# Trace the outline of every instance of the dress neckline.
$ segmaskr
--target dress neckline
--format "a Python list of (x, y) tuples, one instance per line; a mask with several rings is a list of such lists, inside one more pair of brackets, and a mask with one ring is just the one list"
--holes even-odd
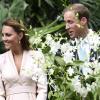
[(22, 67), (23, 67), (23, 63), (25, 58), (24, 55), (25, 55), (25, 51), (23, 51), (23, 54), (21, 64), (19, 71), (18, 70), (14, 60), (13, 55), (10, 49), (9, 54), (12, 65), (13, 68), (16, 72), (18, 76), (20, 76)]

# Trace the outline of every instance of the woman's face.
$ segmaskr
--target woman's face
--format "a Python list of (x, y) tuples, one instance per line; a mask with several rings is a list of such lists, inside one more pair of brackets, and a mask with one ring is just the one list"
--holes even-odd
[(5, 24), (2, 28), (2, 39), (4, 43), (6, 49), (14, 49), (21, 44), (18, 42), (20, 41), (20, 37), (14, 30), (11, 26), (6, 26)]

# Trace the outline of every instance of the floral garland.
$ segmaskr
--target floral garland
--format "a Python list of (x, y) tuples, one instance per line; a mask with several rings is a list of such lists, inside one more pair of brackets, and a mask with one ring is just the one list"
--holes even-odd
[[(80, 61), (74, 54), (79, 47), (80, 43), (84, 42), (89, 44), (90, 48), (94, 50), (95, 52), (99, 52), (100, 46), (100, 42), (99, 44), (100, 38), (100, 37), (91, 30), (89, 30), (89, 33), (87, 37), (83, 40), (84, 39), (78, 39), (80, 40), (75, 39), (74, 41), (69, 41), (66, 37), (62, 37), (61, 34), (55, 35), (57, 36), (52, 36), (51, 34), (47, 34), (45, 37), (44, 35), (45, 41), (38, 43), (37, 44), (35, 40), (35, 45), (39, 46), (42, 50), (44, 52), (46, 61), (45, 66), (47, 66), (48, 79), (49, 89), (48, 98), (51, 100), (57, 99), (58, 100), (65, 100), (69, 99), (74, 100), (72, 99), (80, 100), (81, 98), (85, 99), (89, 98), (94, 100), (98, 97), (100, 88), (100, 62), (98, 62), (98, 61), (100, 57), (100, 53), (98, 53), (97, 58), (96, 60), (95, 57), (92, 57), (92, 62), (91, 62), (88, 60)], [(42, 37), (40, 37), (41, 41), (42, 41)], [(64, 41), (66, 42), (61, 42)]]

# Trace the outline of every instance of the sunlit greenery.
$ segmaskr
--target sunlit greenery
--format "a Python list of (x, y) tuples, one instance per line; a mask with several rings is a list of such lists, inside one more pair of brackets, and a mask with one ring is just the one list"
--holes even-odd
[[(65, 31), (65, 26), (63, 20), (62, 12), (65, 7), (72, 3), (71, 1), (76, 1), (74, 0), (0, 0), (0, 29), (2, 25), (2, 22), (7, 18), (16, 18), (22, 20), (25, 24), (28, 29), (28, 33), (31, 38), (30, 39), (31, 42), (33, 47), (36, 48), (44, 48), (43, 51), (46, 55), (46, 53), (50, 54), (47, 52), (51, 49), (47, 46), (48, 47), (43, 47), (42, 43), (45, 41), (45, 37), (47, 34), (51, 34), (56, 37), (56, 35), (60, 38), (61, 38), (61, 34), (60, 36), (59, 33), (62, 34), (62, 37), (67, 37), (67, 35)], [(87, 6), (89, 9), (91, 13), (89, 27), (96, 31), (99, 30), (100, 30), (100, 12), (99, 14), (100, 8), (100, 0), (81, 0), (78, 2), (80, 2)], [(78, 97), (74, 97), (78, 95), (79, 94), (74, 95), (76, 94), (72, 92), (70, 93), (68, 92), (67, 87), (65, 89), (63, 85), (62, 89), (63, 90), (64, 88), (65, 94), (64, 92), (64, 97), (66, 98), (71, 95), (71, 97), (73, 93), (74, 100), (78, 100), (80, 98)], [(63, 95), (59, 92), (55, 93), (49, 91), (49, 99), (52, 100), (62, 100), (61, 97), (62, 96), (59, 96), (59, 99), (55, 99), (57, 96), (57, 95)], [(61, 66), (62, 65), (57, 64), (61, 67), (55, 67), (54, 70), (53, 75), (59, 75), (60, 71), (61, 69), (63, 73), (64, 71), (65, 66), (64, 65), (62, 69)], [(60, 63), (61, 64), (65, 63), (60, 59), (60, 61), (59, 58), (56, 58), (50, 57), (52, 58), (46, 58), (51, 61), (51, 63), (56, 59), (57, 63), (60, 62)], [(3, 53), (4, 51), (3, 45), (2, 42), (0, 42), (0, 53)], [(57, 81), (59, 86), (60, 86), (62, 80), (64, 80), (64, 78), (63, 77), (59, 77), (59, 80)], [(58, 39), (59, 38), (55, 38), (56, 42)], [(34, 45), (36, 41), (37, 44), (38, 45)], [(65, 42), (67, 41), (63, 40), (61, 41)], [(65, 84), (64, 85), (69, 84), (65, 82)], [(36, 39), (38, 40), (35, 41), (35, 39)], [(65, 72), (64, 75), (66, 75)], [(54, 77), (56, 76), (51, 76)], [(63, 99), (66, 100), (68, 99)], [(42, 41), (41, 39), (42, 37)], [(49, 88), (51, 88), (50, 86)], [(52, 97), (53, 99), (51, 99)], [(70, 100), (72, 100), (71, 98)], [(89, 100), (91, 100), (90, 98)], [(77, 1), (79, 0), (76, 0)], [(0, 40), (1, 41), (1, 38)], [(69, 95), (66, 95), (67, 94)], [(90, 95), (91, 97), (91, 94)]]
[[(11, 17), (23, 20), (25, 24), (28, 28), (30, 32), (30, 27), (32, 28), (31, 32), (33, 35), (34, 37), (34, 30), (37, 29), (42, 29), (46, 31), (49, 31), (49, 33), (53, 33), (57, 31), (63, 31), (64, 33), (64, 25), (59, 25), (63, 23), (63, 17), (62, 17), (59, 19), (60, 16), (62, 16), (62, 12), (65, 7), (74, 2), (74, 3), (79, 1), (80, 2), (84, 4), (88, 7), (91, 12), (91, 19), (89, 25), (92, 28), (97, 31), (98, 29), (99, 31), (100, 23), (100, 12), (99, 14), (100, 6), (100, 0), (0, 0), (0, 28), (2, 23), (6, 18), (11, 18)], [(48, 27), (50, 24), (50, 28)], [(42, 34), (42, 33), (43, 32), (39, 33)], [(59, 20), (56, 19), (58, 18)]]

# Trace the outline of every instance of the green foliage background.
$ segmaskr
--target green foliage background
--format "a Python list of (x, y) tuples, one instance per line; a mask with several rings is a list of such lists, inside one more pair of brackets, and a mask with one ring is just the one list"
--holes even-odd
[[(79, 0), (0, 0), (0, 28), (2, 27), (2, 23), (5, 19), (10, 18), (16, 18), (22, 20), (24, 22), (28, 29), (29, 36), (33, 37), (33, 40), (36, 37), (42, 37), (49, 33), (54, 34), (62, 33), (64, 35), (62, 36), (67, 36), (64, 28), (65, 26), (64, 27), (62, 12), (64, 8), (73, 2), (77, 1)], [(100, 0), (81, 0), (78, 2), (82, 3), (88, 7), (91, 13), (89, 27), (96, 31), (98, 31), (100, 28)], [(0, 53), (6, 52), (4, 48), (1, 39), (1, 35), (0, 37)], [(74, 99), (77, 100), (77, 98)], [(61, 85), (60, 81), (59, 82)], [(56, 95), (58, 95), (57, 93)], [(70, 93), (69, 95), (71, 95)]]
[[(99, 30), (100, 24), (100, 12), (99, 14), (100, 8), (100, 0), (0, 0), (0, 28), (2, 27), (2, 23), (5, 19), (10, 18), (16, 18), (22, 20), (24, 22), (28, 29), (29, 34), (32, 34), (29, 36), (33, 36), (35, 35), (34, 32), (36, 32), (42, 35), (50, 33), (53, 33), (58, 32), (59, 34), (59, 31), (63, 33), (61, 34), (65, 33), (63, 21), (62, 12), (65, 7), (74, 2), (79, 2), (85, 4), (89, 9), (91, 13), (91, 19), (89, 25), (89, 27), (93, 28), (95, 31)], [(3, 49), (0, 49), (1, 53)], [(2, 46), (1, 44), (1, 48), (3, 48)], [(39, 31), (42, 30), (44, 31)]]

